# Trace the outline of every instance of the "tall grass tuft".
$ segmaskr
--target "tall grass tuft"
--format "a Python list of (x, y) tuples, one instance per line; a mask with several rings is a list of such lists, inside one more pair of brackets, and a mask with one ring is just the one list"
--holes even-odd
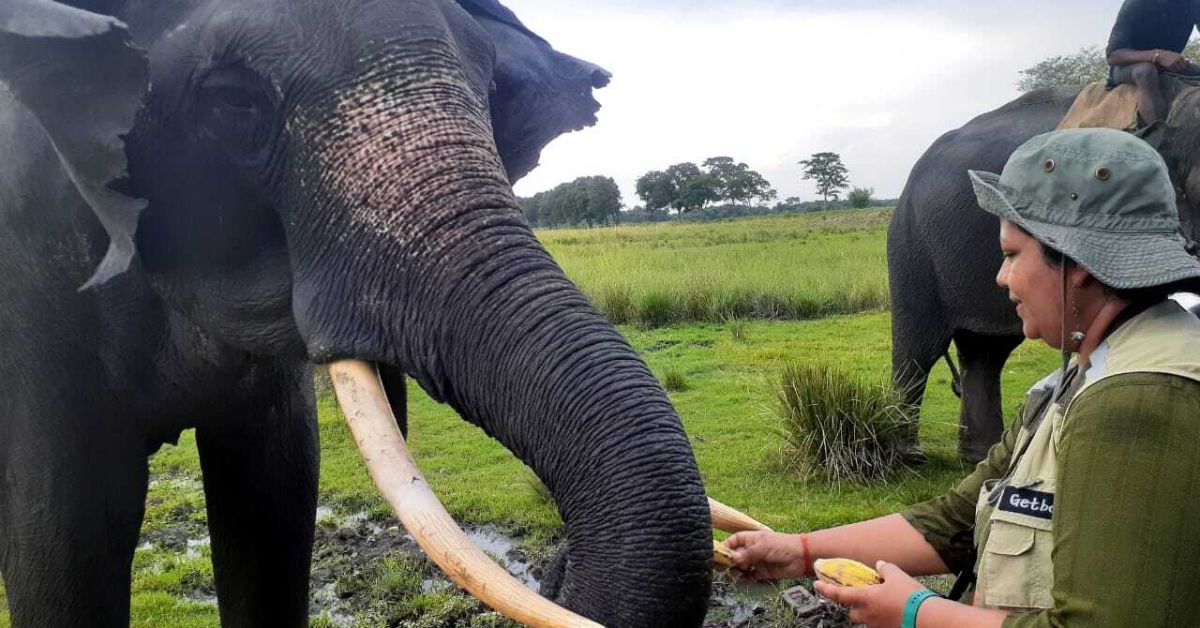
[(625, 283), (607, 283), (600, 287), (596, 299), (596, 307), (614, 324), (624, 324), (634, 321), (634, 309), (629, 285)]
[(905, 441), (915, 426), (916, 409), (904, 402), (902, 396), (890, 383), (851, 376), (830, 365), (788, 363), (783, 368), (778, 393), (778, 410), (784, 442), (781, 453), (786, 468), (804, 475), (816, 475), (832, 482), (872, 483), (882, 481), (904, 466)]
[(679, 371), (672, 368), (665, 371), (662, 377), (662, 384), (664, 389), (671, 392), (682, 392), (688, 390), (689, 386), (684, 375)]
[(747, 341), (747, 322), (743, 319), (735, 317), (725, 318), (725, 323), (734, 342), (742, 343)]
[(636, 305), (636, 319), (638, 324), (645, 328), (662, 327), (676, 320), (675, 305), (671, 295), (664, 292), (652, 291), (643, 294), (640, 301)]

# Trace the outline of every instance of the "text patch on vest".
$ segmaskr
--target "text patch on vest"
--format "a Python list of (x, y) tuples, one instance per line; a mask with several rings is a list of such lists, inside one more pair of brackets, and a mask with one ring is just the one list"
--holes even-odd
[(1054, 493), (1039, 491), (1028, 488), (1019, 488), (1007, 485), (1003, 490), (998, 506), (999, 510), (1048, 520), (1052, 519), (1054, 503)]

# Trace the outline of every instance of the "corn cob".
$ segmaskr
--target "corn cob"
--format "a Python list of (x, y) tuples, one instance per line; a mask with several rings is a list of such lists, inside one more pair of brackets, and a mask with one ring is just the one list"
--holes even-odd
[(727, 568), (734, 566), (732, 551), (727, 548), (723, 543), (719, 542), (713, 539), (713, 559), (714, 565)]
[(840, 586), (861, 587), (879, 584), (881, 580), (877, 572), (873, 569), (855, 560), (842, 558), (834, 558), (832, 559), (817, 559), (813, 565), (815, 573), (821, 581)]

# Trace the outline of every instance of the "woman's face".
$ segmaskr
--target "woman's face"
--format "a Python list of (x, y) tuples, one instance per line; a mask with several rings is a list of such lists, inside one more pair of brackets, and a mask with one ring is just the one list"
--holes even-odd
[(996, 280), (1000, 287), (1007, 289), (1010, 299), (1016, 306), (1016, 310), (1023, 323), (1023, 334), (1030, 339), (1041, 339), (1051, 346), (1057, 348), (1061, 346), (1062, 294), (1062, 268), (1049, 265), (1042, 253), (1040, 244), (1012, 223), (1000, 220), (1000, 244), (1004, 259)]

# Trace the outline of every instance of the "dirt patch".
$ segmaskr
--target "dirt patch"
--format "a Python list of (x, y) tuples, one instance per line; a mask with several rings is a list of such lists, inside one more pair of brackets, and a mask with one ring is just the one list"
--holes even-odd
[[(411, 537), (391, 520), (373, 520), (364, 512), (343, 514), (324, 506), (318, 512), (311, 574), (310, 605), (311, 625), (326, 628), (346, 628), (363, 625), (420, 628), (517, 626), (456, 587), (430, 562)], [(838, 620), (838, 607), (828, 604), (820, 614), (801, 619), (781, 600), (781, 586), (740, 582), (726, 574), (716, 574), (705, 628), (752, 628), (763, 627), (840, 628), (850, 623)], [(178, 519), (143, 533), (140, 550), (150, 552), (154, 557), (145, 567), (157, 575), (165, 570), (184, 571), (169, 591), (182, 598), (211, 604), (216, 602), (210, 569), (198, 569), (197, 563), (207, 563), (210, 553), (206, 528), (185, 508), (179, 508)], [(542, 565), (521, 548), (520, 540), (493, 526), (463, 526), (472, 540), (510, 573), (534, 591), (538, 591), (543, 576)]]
[[(704, 626), (708, 628), (851, 628), (848, 612), (839, 606), (814, 594), (811, 589), (811, 580), (785, 591), (785, 585), (744, 582), (727, 573), (719, 573), (714, 577), (713, 592)], [(789, 605), (787, 598), (793, 600)]]
[[(457, 603), (471, 605), (472, 611), (454, 621), (438, 624), (426, 619), (425, 625), (436, 626), (468, 625), (470, 621), (500, 622), (492, 625), (512, 625), (461, 592), (426, 557), (407, 533), (395, 525), (386, 525), (351, 515), (337, 522), (327, 518), (318, 527), (314, 552), (311, 614), (330, 617), (332, 626), (351, 626), (355, 618), (384, 618), (386, 625), (413, 625), (406, 621), (388, 622), (386, 616), (405, 613), (403, 607), (413, 607), (413, 596), (442, 595), (446, 600), (461, 598)], [(715, 580), (705, 628), (802, 627), (842, 628), (850, 623), (835, 621), (840, 609), (826, 602), (821, 615), (801, 621), (782, 603), (779, 586), (739, 582), (719, 573)], [(543, 574), (541, 565), (533, 563), (514, 538), (491, 526), (464, 526), (465, 530), (479, 546), (528, 587), (538, 592)], [(405, 578), (399, 571), (419, 574), (419, 592), (410, 585), (390, 587), (387, 582)]]
[[(319, 519), (315, 537), (311, 583), (310, 613), (329, 626), (377, 625), (396, 626), (516, 626), (459, 589), (433, 564), (405, 531), (391, 522), (372, 521), (362, 512), (339, 517), (322, 508), (327, 513)], [(474, 542), (523, 583), (536, 590), (539, 574), (514, 540), (492, 526), (465, 526), (464, 530)]]

